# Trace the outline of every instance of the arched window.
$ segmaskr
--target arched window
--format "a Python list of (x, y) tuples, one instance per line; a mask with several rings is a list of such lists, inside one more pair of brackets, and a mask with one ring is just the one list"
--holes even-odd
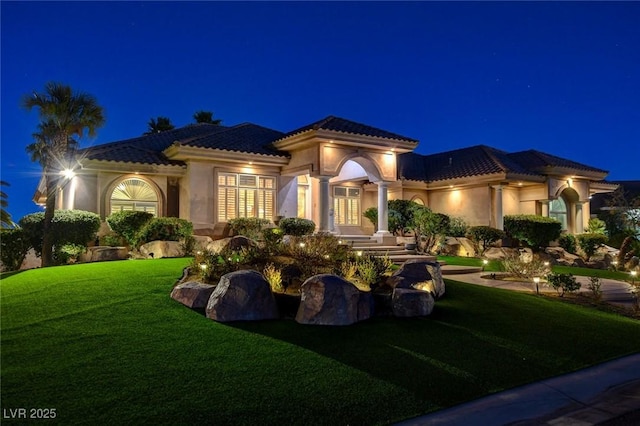
[(416, 196), (410, 201), (412, 201), (419, 205), (423, 206), (425, 205), (424, 201), (420, 198)]
[(568, 230), (567, 213), (567, 205), (562, 197), (558, 197), (557, 199), (551, 201), (549, 207), (549, 217), (553, 218), (559, 221), (562, 225), (563, 230)]
[(158, 210), (158, 199), (157, 194), (149, 183), (139, 178), (130, 178), (124, 180), (117, 185), (112, 192), (110, 200), (111, 204), (111, 213), (122, 211), (145, 211), (157, 216)]

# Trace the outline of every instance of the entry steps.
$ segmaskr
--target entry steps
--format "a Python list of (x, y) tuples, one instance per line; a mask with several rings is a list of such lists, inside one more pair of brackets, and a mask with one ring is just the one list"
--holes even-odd
[[(395, 264), (400, 265), (406, 261), (412, 259), (425, 260), (433, 262), (437, 261), (436, 256), (419, 254), (414, 250), (406, 250), (403, 245), (383, 245), (379, 243), (373, 237), (364, 235), (343, 235), (338, 237), (344, 244), (349, 244), (354, 251), (375, 256), (388, 256)], [(463, 274), (468, 273), (479, 272), (483, 269), (479, 267), (448, 265), (441, 261), (443, 275)]]

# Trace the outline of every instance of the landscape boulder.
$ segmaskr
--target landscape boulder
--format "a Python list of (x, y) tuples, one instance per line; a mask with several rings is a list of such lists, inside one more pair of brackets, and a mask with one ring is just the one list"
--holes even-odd
[(161, 258), (175, 258), (184, 256), (184, 251), (180, 242), (174, 241), (158, 241), (160, 240), (147, 243), (140, 246), (139, 251), (143, 257), (156, 259)]
[(89, 247), (86, 252), (80, 255), (80, 262), (95, 262), (119, 260), (125, 260), (129, 258), (129, 250), (125, 247), (97, 246)]
[(193, 281), (188, 281), (190, 282), (180, 283), (174, 287), (171, 293), (171, 298), (181, 303), (190, 308), (198, 309), (202, 309), (206, 307), (211, 295), (215, 289), (215, 285), (206, 284)]
[(262, 320), (279, 318), (279, 315), (275, 299), (269, 284), (259, 272), (251, 270), (240, 270), (223, 275), (210, 297), (206, 307), (206, 317), (220, 322)]
[(388, 285), (393, 288), (409, 289), (426, 291), (432, 293), (435, 298), (441, 298), (445, 293), (445, 285), (441, 270), (441, 266), (438, 262), (416, 259), (411, 259), (407, 261), (396, 271), (392, 275), (387, 281)]
[(353, 284), (339, 276), (328, 274), (321, 274), (309, 278), (301, 285), (301, 299), (296, 318), (297, 322), (303, 324), (326, 325), (349, 325), (359, 321), (367, 319), (373, 315), (373, 296), (369, 293), (361, 292)]
[(435, 301), (431, 293), (424, 291), (400, 288), (396, 287), (393, 292), (392, 299), (392, 311), (394, 316), (401, 317), (408, 317), (427, 316), (431, 314), (435, 305)]

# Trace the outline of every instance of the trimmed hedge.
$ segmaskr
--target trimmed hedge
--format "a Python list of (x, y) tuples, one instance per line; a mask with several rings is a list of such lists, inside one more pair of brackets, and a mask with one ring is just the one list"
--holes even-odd
[[(58, 249), (66, 244), (74, 244), (86, 247), (89, 242), (95, 240), (98, 231), (101, 223), (100, 217), (96, 213), (78, 210), (56, 210), (51, 225), (51, 231), (53, 235), (54, 246)], [(40, 256), (42, 248), (44, 229), (44, 212), (39, 212), (24, 216), (19, 222), (20, 226), (24, 229), (25, 235), (30, 247), (34, 249), (37, 255)]]
[(10, 229), (2, 229), (0, 232), (0, 258), (4, 271), (14, 271), (19, 269), (30, 247), (28, 239), (26, 238), (24, 230), (20, 228), (14, 228)]
[(158, 240), (165, 241), (177, 241), (192, 236), (193, 232), (193, 224), (186, 220), (173, 217), (154, 217), (144, 225), (137, 236), (137, 244), (138, 246), (149, 242)]
[(280, 220), (279, 226), (285, 235), (300, 236), (307, 235), (311, 235), (315, 230), (316, 226), (314, 222), (310, 220), (306, 219), (292, 217), (290, 218), (285, 218)]
[(131, 247), (135, 247), (137, 245), (138, 235), (144, 226), (154, 217), (151, 213), (140, 211), (123, 211), (113, 213), (105, 219), (110, 228), (119, 236), (123, 238)]
[(263, 230), (272, 223), (268, 219), (256, 218), (251, 217), (249, 218), (238, 218), (232, 219), (228, 221), (230, 228), (233, 231), (234, 235), (242, 235), (252, 239), (259, 239)]
[(565, 233), (560, 236), (558, 240), (559, 246), (569, 253), (574, 254), (577, 252), (577, 241), (574, 235)]
[(549, 242), (557, 240), (561, 236), (562, 226), (560, 222), (552, 218), (535, 215), (508, 215), (504, 217), (504, 224), (505, 230), (509, 236), (524, 242), (534, 249), (547, 246)]

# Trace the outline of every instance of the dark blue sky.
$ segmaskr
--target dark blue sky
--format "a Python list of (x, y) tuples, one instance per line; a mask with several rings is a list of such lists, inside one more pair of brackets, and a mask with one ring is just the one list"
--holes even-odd
[(37, 126), (37, 114), (20, 109), (20, 96), (43, 88), (47, 80), (59, 81), (96, 96), (108, 119), (95, 140), (83, 140), (82, 147), (141, 135), (151, 117), (168, 116), (178, 126), (189, 123), (195, 110), (210, 110), (227, 125), (250, 122), (286, 132), (332, 114), (421, 140), (418, 152), (428, 154), (482, 143), (509, 151), (536, 149), (608, 170), (610, 180), (640, 179), (640, 3), (551, 2), (535, 3), (511, 2), (326, 2), (158, 2), (1, 2), (1, 178), (9, 183), (9, 210), (15, 220), (39, 209), (30, 201), (38, 180), (40, 166), (30, 162), (24, 150)]

